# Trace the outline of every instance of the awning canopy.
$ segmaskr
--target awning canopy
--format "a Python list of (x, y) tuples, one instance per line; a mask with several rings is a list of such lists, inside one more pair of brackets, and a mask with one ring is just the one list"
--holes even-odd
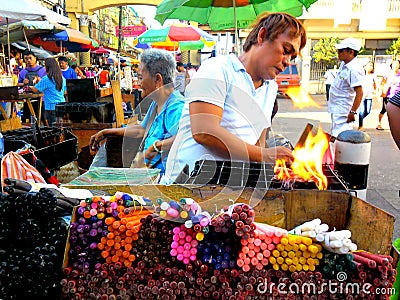
[[(30, 50), (35, 54), (37, 58), (41, 59), (45, 59), (54, 55), (43, 49), (36, 47), (32, 45), (29, 45)], [(23, 51), (27, 49), (28, 47), (27, 43), (25, 42), (15, 42), (11, 44), (11, 45)]]
[(54, 23), (58, 23), (64, 25), (69, 25), (72, 21), (67, 17), (63, 16), (37, 3), (33, 2), (29, 0), (20, 0), (16, 1), (2, 1), (0, 8), (0, 25), (4, 25), (7, 23), (6, 18), (8, 18), (8, 23), (10, 24), (22, 20), (47, 20)]
[(7, 33), (9, 33), (9, 38), (11, 43), (15, 42), (26, 41), (26, 38), (30, 39), (39, 34), (55, 32), (61, 31), (64, 27), (60, 25), (56, 25), (49, 22), (45, 20), (41, 21), (23, 20), (24, 21), (17, 22), (9, 25), (7, 30), (7, 25), (0, 26), (0, 42), (4, 44), (8, 44)]

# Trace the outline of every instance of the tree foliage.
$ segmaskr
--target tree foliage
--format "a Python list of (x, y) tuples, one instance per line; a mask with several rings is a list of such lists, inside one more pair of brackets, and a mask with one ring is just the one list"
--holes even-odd
[(313, 50), (313, 57), (317, 63), (321, 61), (322, 61), (328, 64), (335, 65), (337, 62), (337, 50), (334, 46), (339, 43), (340, 39), (336, 37), (332, 37), (328, 38), (321, 39), (314, 45)]
[(393, 55), (395, 56), (400, 54), (400, 38), (397, 38), (399, 39), (393, 41), (389, 49), (386, 50), (386, 53), (389, 54)]

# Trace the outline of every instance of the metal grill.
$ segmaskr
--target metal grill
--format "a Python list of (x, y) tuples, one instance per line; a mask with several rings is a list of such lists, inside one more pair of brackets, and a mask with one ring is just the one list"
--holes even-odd
[[(291, 183), (289, 187), (281, 181), (274, 178), (274, 164), (270, 163), (241, 162), (233, 161), (224, 161), (200, 160), (195, 163), (195, 167), (190, 176), (182, 182), (175, 182), (183, 184), (198, 184), (203, 185), (207, 184), (216, 185), (222, 185), (236, 187), (248, 187), (266, 189), (270, 188), (275, 189), (317, 189), (315, 182), (307, 182), (295, 181)], [(348, 191), (347, 186), (329, 165), (323, 165), (323, 172), (328, 181), (328, 190)]]

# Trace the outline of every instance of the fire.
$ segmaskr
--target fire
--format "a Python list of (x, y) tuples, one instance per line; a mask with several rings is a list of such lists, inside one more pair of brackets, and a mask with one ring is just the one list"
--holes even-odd
[(303, 89), (300, 87), (292, 86), (287, 89), (286, 93), (293, 103), (296, 108), (300, 108), (301, 109), (307, 107), (320, 107), (320, 105), (313, 100), (309, 93), (308, 93)]
[(289, 169), (286, 166), (286, 161), (281, 159), (277, 159), (274, 171), (277, 179), (284, 181), (293, 181), (298, 180), (310, 182), (311, 181), (315, 182), (319, 190), (326, 190), (328, 184), (327, 179), (322, 170), (322, 163), (325, 151), (328, 149), (329, 142), (327, 137), (320, 126), (316, 134), (314, 134), (310, 131), (305, 141), (304, 146), (300, 147), (297, 146), (293, 151), (294, 160)]

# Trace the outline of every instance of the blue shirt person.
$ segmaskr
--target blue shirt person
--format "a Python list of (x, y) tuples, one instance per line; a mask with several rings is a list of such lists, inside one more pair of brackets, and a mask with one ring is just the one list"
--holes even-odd
[(42, 78), (35, 86), (30, 86), (30, 89), (34, 92), (39, 92), (43, 93), (45, 111), (44, 112), (46, 125), (51, 126), (56, 122), (55, 107), (57, 103), (65, 102), (64, 96), (66, 89), (66, 80), (63, 76), (57, 62), (54, 58), (47, 58), (45, 61), (45, 66), (47, 75)]
[(77, 76), (75, 72), (72, 68), (69, 67), (68, 63), (68, 59), (64, 56), (59, 56), (58, 58), (58, 62), (60, 66), (62, 73), (63, 77), (66, 79), (77, 79)]
[[(165, 167), (168, 156), (162, 155), (162, 151), (158, 149), (157, 144), (162, 141), (172, 137), (176, 135), (178, 131), (178, 127), (184, 103), (184, 98), (178, 91), (174, 91), (163, 106), (160, 113), (155, 116), (154, 120), (150, 126), (147, 137), (144, 143), (144, 149), (145, 151), (155, 145), (158, 150), (156, 155), (150, 159), (146, 158), (145, 161), (148, 166), (160, 169), (162, 174), (165, 172)], [(152, 102), (146, 115), (141, 125), (145, 129), (149, 125), (150, 117), (154, 109), (158, 109), (156, 102)]]
[[(176, 65), (172, 54), (164, 50), (156, 49), (148, 49), (143, 52), (138, 75), (139, 82), (142, 93), (143, 99), (141, 103), (150, 103), (149, 109), (142, 123), (131, 125), (125, 128), (110, 128), (102, 130), (92, 136), (89, 143), (91, 151), (95, 152), (100, 149), (100, 142), (108, 136), (119, 136), (132, 138), (141, 140), (138, 150), (144, 150), (144, 156), (148, 167), (160, 169), (162, 175), (165, 170), (165, 163), (170, 149), (175, 138), (184, 103), (183, 98), (178, 92), (174, 92), (174, 87), (173, 83), (175, 76), (175, 69)], [(138, 145), (132, 145), (133, 148)]]

